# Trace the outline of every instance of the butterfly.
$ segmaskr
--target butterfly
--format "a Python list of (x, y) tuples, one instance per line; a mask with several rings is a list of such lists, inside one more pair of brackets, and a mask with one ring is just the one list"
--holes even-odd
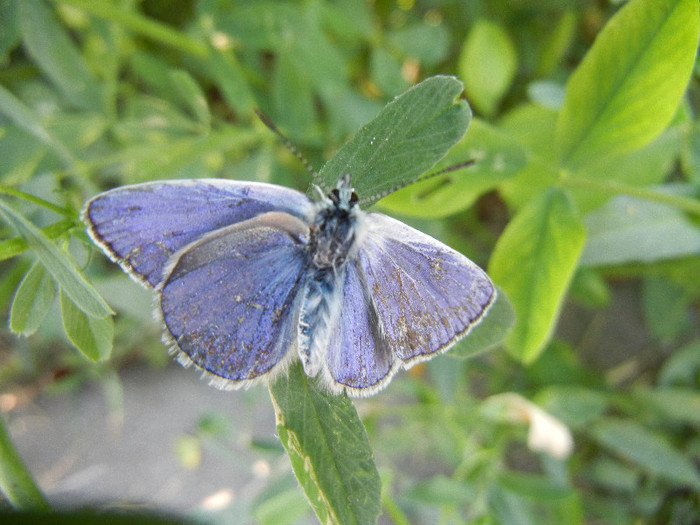
[(235, 388), (277, 376), (298, 356), (308, 377), (316, 377), (329, 392), (357, 397), (374, 394), (386, 386), (396, 372), (448, 350), (486, 315), (496, 296), (494, 285), (484, 271), (463, 255), (431, 237), (381, 213), (362, 211), (348, 174), (327, 195), (316, 186), (316, 200), (289, 188), (265, 183), (214, 179), (158, 181), (121, 187), (99, 194), (87, 203), (81, 215), (91, 238), (113, 260), (140, 283), (155, 289), (158, 297), (157, 311), (164, 327), (164, 337), (184, 366), (197, 365), (219, 388)]

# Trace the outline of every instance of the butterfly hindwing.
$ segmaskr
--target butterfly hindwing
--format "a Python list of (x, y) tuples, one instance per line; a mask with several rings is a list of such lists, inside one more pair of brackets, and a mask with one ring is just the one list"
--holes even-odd
[(308, 222), (315, 209), (306, 196), (292, 189), (269, 184), (218, 179), (198, 179), (152, 182), (122, 187), (101, 194), (89, 201), (83, 212), (83, 219), (88, 225), (88, 231), (97, 244), (129, 273), (144, 284), (154, 287), (163, 279), (163, 271), (170, 257), (180, 249), (212, 231), (241, 222), (270, 211), (283, 211)]
[(331, 390), (338, 392), (346, 389), (350, 395), (370, 395), (386, 384), (394, 374), (400, 363), (393, 354), (386, 339), (363, 274), (353, 261), (346, 265), (342, 284), (341, 303), (337, 319), (333, 327), (326, 356), (327, 372), (329, 376), (325, 381)]
[(491, 281), (483, 271), (467, 258), (436, 240), (396, 220), (378, 213), (370, 213), (365, 216), (367, 231), (358, 253), (358, 263), (366, 278), (388, 345), (405, 365), (428, 358), (449, 348), (483, 317), (495, 298), (495, 290)]
[(185, 363), (193, 362), (200, 368), (224, 380), (218, 386), (226, 386), (226, 381), (233, 381), (232, 386), (267, 374), (284, 361), (295, 341), (298, 316), (301, 277), (305, 268), (304, 235), (309, 231), (305, 223), (288, 214), (274, 212), (216, 231), (185, 247), (173, 257), (163, 282), (158, 288), (163, 321), (170, 341), (186, 356)]

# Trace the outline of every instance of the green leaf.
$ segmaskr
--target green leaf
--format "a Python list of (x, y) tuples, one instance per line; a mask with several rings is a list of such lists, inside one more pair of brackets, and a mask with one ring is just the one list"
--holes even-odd
[(647, 144), (670, 122), (686, 87), (694, 62), (698, 41), (699, 9), (697, 0), (633, 0), (625, 5), (606, 25), (585, 57), (568, 81), (566, 99), (558, 120), (556, 144), (561, 165), (574, 171), (601, 157), (634, 149)]
[(310, 516), (309, 507), (301, 492), (295, 487), (275, 494), (256, 505), (252, 512), (254, 519), (261, 525), (293, 525), (300, 522), (301, 518), (307, 516), (307, 520)]
[(538, 357), (549, 339), (558, 317), (559, 310), (572, 277), (585, 239), (584, 229), (567, 195), (557, 188), (552, 188), (522, 209), (510, 222), (496, 244), (489, 266), (489, 273), (494, 281), (505, 290), (513, 305), (517, 318), (514, 328), (506, 339), (506, 347), (523, 362), (530, 363)]
[(69, 340), (84, 356), (93, 361), (104, 360), (111, 354), (114, 331), (113, 318), (109, 315), (99, 318), (86, 315), (62, 289), (60, 295), (60, 300), (63, 328)]
[(669, 388), (649, 389), (645, 388), (634, 391), (634, 396), (639, 402), (649, 405), (656, 410), (665, 421), (671, 420), (696, 426), (700, 426), (700, 393), (696, 390), (688, 388)]
[(672, 447), (665, 439), (650, 432), (635, 422), (610, 419), (598, 421), (590, 430), (592, 436), (601, 444), (624, 458), (637, 464), (648, 472), (658, 475), (670, 481), (683, 484), (692, 487), (696, 490), (700, 489), (700, 476), (690, 459)]
[(326, 163), (320, 172), (321, 181), (326, 188), (333, 188), (342, 174), (350, 174), (356, 191), (364, 202), (373, 202), (383, 193), (412, 182), (442, 158), (464, 135), (471, 119), (471, 113), (467, 104), (457, 99), (463, 88), (462, 83), (453, 77), (435, 76), (417, 84), (385, 106), (373, 121), (367, 124)]
[(55, 151), (68, 165), (73, 166), (76, 164), (76, 160), (71, 151), (58, 139), (47, 130), (36, 113), (10, 92), (0, 85), (0, 113), (5, 115), (21, 128), (28, 132), (41, 142)]
[(81, 310), (91, 317), (100, 318), (113, 314), (111, 309), (98, 293), (84, 278), (74, 261), (47, 238), (41, 231), (3, 202), (0, 200), (0, 217), (15, 229), (35, 252), (38, 258), (62, 289)]
[(526, 157), (522, 147), (490, 125), (479, 119), (474, 119), (466, 135), (435, 168), (437, 170), (472, 159), (477, 163), (467, 168), (418, 182), (391, 194), (382, 199), (380, 205), (382, 209), (408, 216), (427, 218), (443, 218), (468, 208), (481, 195), (516, 174), (526, 164)]
[(587, 266), (613, 265), (634, 262), (646, 263), (700, 253), (700, 231), (677, 209), (671, 206), (646, 200), (620, 195), (612, 199), (600, 208), (586, 215), (584, 221), (589, 236), (581, 260), (581, 264)]
[(170, 84), (182, 106), (188, 110), (201, 124), (208, 128), (210, 126), (211, 116), (205, 95), (200, 87), (188, 72), (184, 70), (174, 70), (169, 73)]
[(380, 481), (365, 430), (350, 400), (344, 396), (333, 396), (311, 385), (298, 362), (291, 366), (288, 375), (279, 379), (269, 387), (276, 414), (278, 435), (290, 458), (295, 474), (318, 518), (321, 523), (356, 524), (375, 524), (380, 511)]
[(477, 110), (488, 116), (493, 116), (497, 110), (499, 102), (510, 86), (517, 70), (517, 52), (508, 34), (502, 26), (495, 22), (484, 20), (478, 20), (474, 24), (468, 35), (461, 52), (458, 68), (460, 78), (464, 81), (467, 98)]
[(94, 77), (65, 29), (59, 22), (43, 0), (24, 0), (17, 3), (18, 11), (18, 23), (21, 29), (24, 46), (40, 68), (55, 84), (72, 104), (78, 107), (95, 110), (102, 108), (102, 94), (100, 90), (101, 83)]
[(10, 317), (10, 329), (15, 333), (27, 336), (36, 332), (48, 312), (53, 300), (55, 291), (54, 282), (41, 263), (37, 261), (32, 266), (23, 279), (17, 289), (12, 302)]
[(665, 386), (684, 385), (688, 386), (695, 385), (700, 373), (700, 340), (696, 340), (688, 344), (675, 350), (665, 361), (658, 374), (658, 385)]
[(483, 318), (479, 324), (472, 328), (467, 337), (462, 340), (447, 354), (453, 357), (464, 358), (471, 357), (492, 348), (503, 341), (515, 322), (515, 314), (509, 300), (506, 295), (502, 290), (498, 290), (498, 294), (487, 315)]

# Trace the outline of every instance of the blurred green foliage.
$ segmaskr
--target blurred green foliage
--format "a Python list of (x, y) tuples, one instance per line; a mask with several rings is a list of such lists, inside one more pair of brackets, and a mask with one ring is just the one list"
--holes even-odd
[[(123, 285), (127, 278), (93, 251), (77, 215), (85, 199), (108, 187), (161, 178), (222, 177), (273, 182), (307, 189), (309, 174), (252, 113), (259, 106), (318, 168), (332, 171), (348, 157), (332, 155), (393, 98), (421, 80), (437, 74), (457, 75), (474, 114), (467, 134), (434, 169), (474, 158), (475, 166), (410, 185), (375, 205), (452, 244), (487, 269), (515, 311), (515, 325), (499, 347), (511, 318), (508, 305), (500, 305), (490, 330), (448, 353), (471, 359), (438, 358), (396, 380), (389, 391), (358, 405), (382, 481), (381, 502), (386, 520), (396, 523), (696, 523), (700, 516), (700, 319), (700, 126), (696, 117), (700, 98), (697, 73), (698, 9), (697, 0), (526, 0), (272, 1), (0, 0), (0, 302), (10, 327), (1, 337), (0, 376), (3, 391), (31, 382), (59, 390), (91, 378), (109, 378), (127, 360), (167, 361), (150, 316), (149, 293)], [(303, 515), (302, 493), (287, 478), (263, 493), (250, 513), (260, 523), (292, 523)], [(556, 417), (574, 433), (574, 453), (560, 457), (527, 441), (540, 415), (525, 398)], [(31, 496), (15, 499), (3, 489), (15, 507), (32, 507)]]

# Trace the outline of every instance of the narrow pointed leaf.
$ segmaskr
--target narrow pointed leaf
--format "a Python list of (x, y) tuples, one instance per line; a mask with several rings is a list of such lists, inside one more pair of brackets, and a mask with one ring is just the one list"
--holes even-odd
[(557, 126), (557, 146), (561, 164), (574, 171), (591, 161), (612, 154), (625, 152), (645, 145), (661, 132), (671, 119), (685, 90), (694, 63), (698, 41), (699, 7), (697, 0), (633, 0), (625, 5), (607, 24), (582, 62), (568, 80), (565, 100)]
[(61, 289), (60, 300), (62, 321), (64, 330), (68, 338), (77, 349), (90, 360), (95, 361), (106, 359), (111, 353), (114, 331), (113, 320), (110, 314), (101, 318), (87, 316)]
[(33, 334), (39, 327), (47, 314), (53, 300), (55, 292), (54, 282), (41, 263), (36, 261), (20, 283), (13, 299), (10, 315), (10, 329), (16, 333), (27, 336)]
[(458, 99), (463, 89), (462, 83), (454, 77), (436, 76), (417, 84), (385, 106), (373, 121), (367, 124), (326, 163), (320, 173), (324, 188), (333, 188), (342, 174), (350, 174), (355, 188), (361, 200), (372, 202), (382, 193), (414, 181), (435, 164), (464, 136), (471, 119), (471, 111), (467, 103)]
[(65, 29), (58, 21), (54, 13), (46, 4), (44, 0), (24, 0), (17, 3), (18, 13), (18, 23), (21, 29), (24, 46), (45, 75), (49, 78), (74, 105), (88, 109), (97, 110), (101, 108), (101, 95), (99, 87), (101, 85), (90, 71), (82, 56)]
[(100, 295), (83, 277), (75, 262), (46, 237), (41, 231), (3, 202), (0, 200), (0, 218), (13, 227), (24, 239), (29, 247), (33, 249), (39, 259), (46, 269), (63, 290), (80, 309), (91, 317), (101, 318), (114, 313)]
[(375, 524), (380, 511), (380, 480), (373, 460), (372, 453), (365, 430), (351, 401), (346, 396), (335, 396), (321, 391), (313, 386), (303, 372), (298, 362), (290, 368), (288, 376), (283, 377), (269, 387), (276, 414), (278, 434), (290, 458), (295, 474), (318, 518), (321, 523), (354, 524)]
[(513, 306), (517, 318), (514, 328), (506, 339), (506, 346), (513, 354), (526, 363), (534, 361), (540, 354), (549, 339), (558, 318), (558, 313), (574, 271), (585, 240), (585, 231), (567, 195), (560, 189), (552, 188), (528, 204), (513, 218), (496, 244), (489, 266), (489, 273), (495, 282), (505, 291)]

